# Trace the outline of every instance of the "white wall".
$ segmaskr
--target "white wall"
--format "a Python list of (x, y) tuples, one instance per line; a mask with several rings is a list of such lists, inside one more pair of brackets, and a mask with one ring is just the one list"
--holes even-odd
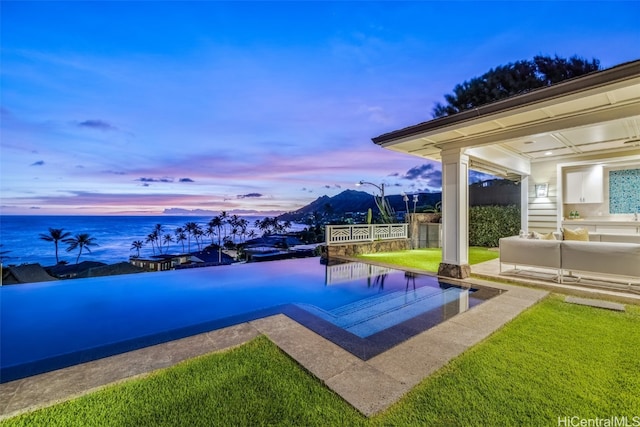
[[(607, 156), (583, 156), (572, 159), (553, 160), (542, 162), (531, 162), (531, 174), (528, 180), (528, 208), (529, 212), (528, 221), (528, 230), (542, 232), (557, 231), (559, 214), (562, 210), (562, 191), (559, 187), (561, 180), (558, 176), (558, 166), (599, 164), (604, 163), (604, 202), (599, 204), (564, 205), (564, 211), (578, 210), (583, 218), (608, 220), (621, 219), (623, 215), (609, 215), (609, 171), (632, 168), (640, 164), (640, 151), (635, 151), (624, 153), (612, 153)], [(547, 198), (535, 198), (535, 184), (549, 183), (549, 193)], [(633, 215), (625, 215), (631, 219)]]
[(582, 218), (605, 220), (631, 220), (634, 216), (631, 214), (610, 214), (610, 199), (609, 192), (610, 188), (609, 177), (609, 172), (618, 170), (635, 169), (639, 168), (640, 164), (633, 165), (617, 166), (605, 166), (603, 169), (603, 181), (604, 185), (603, 190), (603, 202), (599, 204), (565, 204), (564, 207), (565, 212), (573, 210), (577, 210)]
[[(557, 231), (557, 219), (558, 197), (557, 161), (531, 163), (531, 175), (528, 181), (528, 223), (527, 227), (529, 231), (548, 232)], [(535, 184), (549, 183), (548, 197), (544, 198), (538, 198), (535, 194)]]

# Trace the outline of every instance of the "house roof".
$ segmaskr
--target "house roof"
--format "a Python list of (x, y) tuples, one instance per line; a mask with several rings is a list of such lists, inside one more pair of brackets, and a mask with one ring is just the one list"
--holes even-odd
[(48, 274), (41, 265), (36, 263), (37, 264), (28, 264), (16, 266), (3, 267), (2, 284), (13, 284), (30, 283), (59, 280)]
[(498, 175), (527, 172), (527, 164), (553, 158), (557, 159), (584, 155), (620, 152), (640, 153), (640, 59), (601, 71), (592, 73), (546, 87), (452, 115), (432, 120), (372, 138), (373, 142), (385, 148), (440, 161), (441, 151), (452, 149), (464, 149), (469, 155), (474, 167)]
[(105, 265), (91, 268), (80, 273), (76, 276), (80, 278), (97, 277), (106, 276), (126, 274), (130, 274), (144, 272), (146, 271), (143, 268), (137, 267), (127, 262), (115, 263), (117, 264)]
[(77, 264), (58, 264), (51, 267), (47, 267), (47, 270), (52, 274), (59, 277), (64, 276), (73, 276), (78, 275), (88, 270), (93, 268), (105, 266), (106, 264), (101, 262), (93, 261), (83, 261)]

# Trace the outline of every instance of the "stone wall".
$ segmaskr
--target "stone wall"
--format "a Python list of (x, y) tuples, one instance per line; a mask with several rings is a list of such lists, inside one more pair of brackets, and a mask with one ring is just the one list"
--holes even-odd
[(325, 259), (329, 259), (337, 257), (353, 257), (359, 255), (372, 253), (398, 251), (411, 249), (410, 243), (410, 239), (395, 239), (391, 240), (382, 240), (370, 242), (349, 243), (340, 245), (321, 246), (321, 257)]

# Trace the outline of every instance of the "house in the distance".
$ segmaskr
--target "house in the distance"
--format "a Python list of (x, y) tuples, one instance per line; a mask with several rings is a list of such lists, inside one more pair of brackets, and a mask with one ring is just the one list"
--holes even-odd
[(16, 266), (2, 267), (2, 280), (1, 285), (7, 285), (52, 281), (59, 280), (54, 277), (50, 276), (40, 264), (34, 263), (36, 264), (27, 264)]

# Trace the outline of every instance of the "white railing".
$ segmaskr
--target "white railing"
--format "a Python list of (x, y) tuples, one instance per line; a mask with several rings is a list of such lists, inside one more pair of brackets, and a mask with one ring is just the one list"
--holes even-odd
[(402, 223), (400, 224), (369, 224), (347, 225), (327, 225), (325, 230), (326, 234), (326, 241), (327, 245), (334, 245), (347, 243), (364, 242), (379, 240), (401, 239), (408, 237), (408, 224)]

